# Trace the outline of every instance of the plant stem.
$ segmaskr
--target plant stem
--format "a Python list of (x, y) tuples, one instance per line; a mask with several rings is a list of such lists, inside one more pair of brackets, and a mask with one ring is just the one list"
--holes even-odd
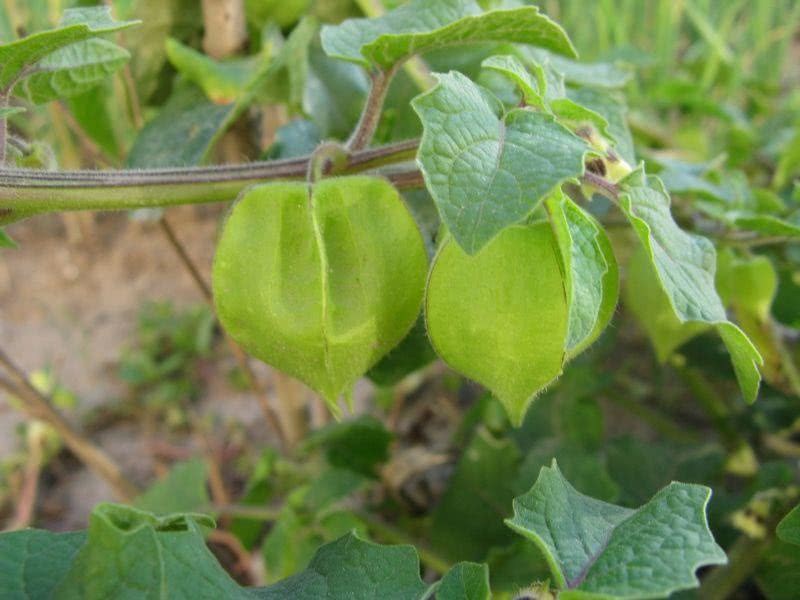
[[(418, 88), (423, 92), (437, 83), (431, 72), (428, 66), (420, 56), (414, 56), (403, 62), (403, 68)], [(386, 12), (382, 2), (379, 0), (356, 0), (356, 4), (368, 18), (375, 18), (383, 16)]]
[(140, 492), (132, 483), (125, 478), (120, 468), (106, 453), (73, 427), (53, 405), (50, 399), (31, 384), (25, 372), (14, 363), (2, 349), (0, 349), (0, 363), (6, 370), (10, 379), (0, 378), (0, 385), (9, 393), (20, 399), (26, 411), (31, 417), (40, 419), (53, 427), (63, 439), (67, 447), (85, 464), (98, 475), (110, 484), (119, 498), (128, 502)]
[(601, 176), (587, 170), (582, 177), (582, 181), (595, 187), (610, 199), (616, 202), (618, 200), (620, 189), (618, 185), (608, 180)]
[(371, 87), (359, 121), (352, 135), (346, 144), (346, 148), (351, 152), (361, 150), (367, 147), (370, 143), (378, 126), (390, 84), (396, 72), (396, 66), (387, 71), (378, 70), (371, 72)]
[[(66, 171), (54, 172), (26, 169), (0, 169), (0, 214), (0, 220), (8, 222), (37, 213), (78, 210), (123, 210), (230, 201), (247, 187), (272, 180), (301, 180), (306, 177), (310, 156), (269, 162), (256, 162), (239, 165), (142, 170)], [(419, 140), (411, 140), (352, 153), (347, 162), (338, 174), (348, 174), (369, 171), (381, 166), (409, 161), (416, 152)], [(420, 187), (423, 181), (414, 171), (389, 172), (386, 177), (399, 187)]]

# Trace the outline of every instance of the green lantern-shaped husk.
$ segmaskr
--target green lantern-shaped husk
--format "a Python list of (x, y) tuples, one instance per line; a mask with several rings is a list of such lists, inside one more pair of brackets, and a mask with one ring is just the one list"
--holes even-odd
[(325, 398), (334, 414), (339, 414), (338, 400), (341, 394), (349, 394), (356, 380), (405, 337), (419, 315), (427, 269), (427, 255), (418, 228), (395, 188), (383, 179), (367, 177), (346, 177), (324, 180), (311, 186), (301, 183), (274, 183), (253, 188), (238, 201), (228, 218), (217, 248), (213, 271), (214, 298), (221, 323), (234, 340), (259, 359), (305, 382)]
[(567, 198), (559, 194), (546, 203), (552, 221), (509, 227), (473, 256), (465, 253), (451, 237), (444, 241), (434, 262), (429, 278), (426, 302), (426, 321), (430, 338), (439, 355), (455, 369), (489, 388), (503, 404), (512, 422), (519, 426), (533, 398), (562, 373), (564, 363), (589, 346), (606, 327), (613, 314), (618, 294), (618, 271), (607, 237), (595, 220)]

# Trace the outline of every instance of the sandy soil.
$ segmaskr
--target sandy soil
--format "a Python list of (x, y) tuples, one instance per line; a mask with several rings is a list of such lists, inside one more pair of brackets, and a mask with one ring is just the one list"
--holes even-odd
[[(133, 220), (126, 214), (82, 215), (83, 240), (69, 242), (76, 220), (66, 222), (59, 216), (40, 217), (9, 227), (9, 233), (20, 243), (20, 249), (0, 252), (0, 345), (28, 372), (49, 366), (63, 385), (77, 394), (80, 403), (72, 418), (78, 422), (89, 410), (124, 397), (126, 391), (117, 374), (117, 360), (124, 347), (132, 342), (138, 311), (144, 302), (170, 300), (178, 307), (201, 303), (201, 296), (156, 223)], [(233, 390), (225, 378), (233, 360), (221, 345), (220, 360), (210, 366), (199, 411), (237, 420), (261, 439), (267, 432), (255, 398), (250, 393)], [(223, 207), (200, 208), (186, 207), (171, 210), (168, 215), (173, 228), (208, 279), (217, 227)], [(62, 505), (57, 523), (59, 529), (82, 527), (93, 503), (113, 498), (106, 484), (76, 464), (76, 471), (59, 483), (56, 492)], [(139, 429), (132, 423), (94, 434), (94, 438), (119, 461), (131, 478), (143, 483), (153, 476), (152, 455)], [(0, 458), (9, 455), (18, 443), (14, 430), (21, 417), (0, 397)]]

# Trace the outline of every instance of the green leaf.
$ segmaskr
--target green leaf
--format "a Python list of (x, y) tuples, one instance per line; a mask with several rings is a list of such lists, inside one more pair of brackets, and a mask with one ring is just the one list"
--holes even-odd
[(319, 548), (305, 571), (267, 588), (252, 591), (255, 596), (264, 600), (337, 600), (341, 598), (356, 600), (369, 600), (375, 598), (390, 600), (405, 600), (422, 597), (427, 587), (420, 578), (419, 560), (416, 552), (412, 546), (381, 546), (361, 539), (352, 533)]
[(676, 315), (669, 298), (663, 289), (657, 275), (653, 264), (644, 248), (638, 247), (633, 252), (627, 264), (624, 292), (625, 305), (633, 314), (647, 335), (655, 350), (659, 363), (665, 363), (677, 349), (689, 340), (709, 329), (709, 324), (694, 322), (681, 322)]
[(311, 0), (245, 0), (245, 8), (248, 21), (260, 30), (267, 23), (274, 22), (282, 28), (286, 28), (294, 23), (308, 10)]
[(317, 35), (319, 26), (315, 18), (305, 17), (294, 29), (276, 54), (274, 63), (265, 70), (262, 77), (256, 79), (259, 83), (253, 87), (254, 94), (262, 103), (276, 103), (285, 102), (291, 110), (300, 110), (303, 102), (303, 95), (306, 88), (309, 71), (309, 56), (311, 45)]
[(778, 162), (773, 178), (773, 184), (776, 190), (790, 184), (792, 180), (800, 171), (800, 122), (795, 128), (795, 133), (783, 149), (779, 157)]
[[(0, 45), (0, 89), (8, 89), (23, 79), (41, 72), (48, 68), (52, 69), (57, 65), (68, 66), (71, 60), (78, 59), (78, 66), (93, 54), (98, 54), (97, 48), (90, 52), (85, 45), (64, 51), (68, 47), (104, 34), (115, 32), (136, 25), (136, 21), (118, 22), (113, 20), (110, 7), (92, 7), (67, 9), (58, 28), (33, 34), (17, 41)], [(118, 52), (107, 54), (109, 46), (104, 46), (105, 51), (98, 53), (102, 56), (120, 56)], [(59, 53), (60, 59), (55, 59), (55, 64), (47, 62), (53, 53)], [(78, 72), (83, 76), (92, 71), (89, 69)]]
[(546, 82), (541, 79), (537, 81), (517, 57), (510, 55), (494, 55), (483, 61), (481, 67), (490, 69), (501, 74), (513, 82), (519, 89), (526, 104), (544, 109), (547, 105), (545, 99), (546, 87)]
[(254, 59), (234, 59), (224, 62), (215, 60), (171, 38), (166, 41), (166, 52), (170, 62), (176, 69), (188, 79), (202, 88), (208, 98), (216, 104), (226, 104), (234, 102), (245, 89), (252, 76), (252, 72), (256, 66)]
[(191, 0), (113, 0), (114, 12), (120, 19), (141, 19), (141, 25), (124, 33), (124, 46), (135, 50), (132, 54), (130, 65), (137, 92), (143, 102), (161, 104), (166, 90), (164, 77), (167, 61), (165, 50), (166, 41), (171, 35), (179, 39), (188, 39), (196, 35), (202, 27), (202, 12), (195, 10), (196, 4)]
[(711, 492), (707, 487), (673, 482), (636, 511), (599, 501), (579, 493), (567, 482), (554, 462), (552, 467), (542, 469), (538, 479), (530, 491), (514, 500), (514, 518), (505, 521), (511, 528), (535, 543), (546, 557), (557, 587), (563, 590), (558, 597), (567, 600), (577, 600), (583, 598), (663, 598), (675, 591), (697, 587), (695, 572), (701, 566), (726, 563), (725, 554), (714, 540), (708, 528), (705, 511)]
[(716, 286), (724, 305), (734, 307), (738, 316), (744, 314), (754, 316), (759, 322), (764, 323), (769, 320), (772, 304), (776, 296), (778, 288), (778, 276), (775, 267), (767, 256), (737, 257), (728, 249), (720, 253), (718, 257), (716, 279)]
[[(195, 166), (206, 162), (206, 158), (218, 139), (223, 135), (234, 113), (233, 105), (217, 105), (206, 99), (202, 91), (193, 85), (182, 85), (174, 93), (155, 118), (148, 122), (137, 137), (128, 157), (127, 164), (129, 168), (153, 168), (173, 166)], [(181, 140), (181, 144), (175, 144), (173, 140)]]
[(205, 510), (212, 504), (206, 488), (207, 478), (207, 470), (204, 461), (196, 459), (174, 465), (164, 479), (158, 482), (134, 500), (134, 506), (142, 510), (158, 515), (163, 515), (182, 512), (197, 512)]
[(414, 0), (376, 19), (350, 19), (337, 26), (325, 26), (321, 32), (324, 50), (331, 56), (367, 66), (373, 65), (387, 69), (415, 54), (454, 45), (493, 41), (525, 43), (540, 46), (568, 56), (575, 56), (576, 52), (565, 32), (559, 25), (540, 13), (536, 7), (531, 7), (483, 12), (475, 0)]
[(424, 319), (420, 318), (402, 342), (387, 355), (366, 374), (378, 386), (389, 387), (394, 386), (407, 376), (425, 367), (436, 359), (436, 354), (429, 342), (425, 328)]
[(489, 567), (491, 588), (500, 598), (500, 592), (507, 592), (515, 594), (535, 581), (548, 581), (550, 577), (547, 563), (538, 548), (532, 542), (518, 537), (512, 544), (501, 548), (497, 547), (491, 549), (487, 557), (487, 562)]
[(27, 110), (23, 107), (5, 106), (0, 108), (0, 119), (7, 119), (15, 115), (25, 113)]
[(514, 495), (513, 480), (520, 463), (520, 452), (510, 440), (496, 440), (481, 427), (476, 433), (465, 450), (446, 491), (434, 511), (430, 535), (433, 546), (451, 560), (483, 560), (489, 548), (509, 543), (512, 539), (507, 529), (503, 526), (502, 519), (510, 514), (511, 501)]
[(775, 541), (770, 545), (762, 558), (756, 573), (756, 580), (760, 589), (769, 600), (797, 600), (797, 591), (800, 587), (800, 554), (795, 544), (779, 541)]
[(770, 214), (765, 214), (749, 213), (745, 211), (730, 211), (727, 216), (731, 218), (733, 223), (737, 228), (752, 231), (771, 236), (783, 236), (796, 238), (800, 236), (800, 214), (796, 213), (791, 218), (786, 219)]
[(613, 316), (619, 295), (619, 272), (609, 239), (598, 222), (560, 191), (546, 201), (554, 233), (559, 247), (564, 268), (564, 279), (569, 310), (566, 350), (568, 358), (574, 357), (594, 342), (606, 327)]
[(670, 199), (660, 181), (656, 177), (649, 183), (642, 172), (635, 172), (623, 182), (623, 191), (620, 197), (620, 206), (633, 227), (654, 266), (659, 281), (680, 323), (706, 323), (716, 327), (731, 355), (736, 375), (746, 402), (753, 403), (757, 397), (760, 380), (758, 365), (762, 363), (761, 356), (745, 334), (735, 325), (727, 320), (725, 310), (715, 288), (716, 253), (713, 245), (707, 239), (686, 233), (677, 226), (670, 212)]
[(566, 97), (566, 91), (559, 82), (554, 86), (548, 85), (548, 80), (553, 76), (540, 65), (535, 63), (530, 64), (535, 76), (531, 74), (519, 58), (511, 55), (491, 56), (482, 63), (482, 67), (494, 70), (509, 79), (520, 89), (524, 101), (527, 105), (535, 107), (555, 116), (564, 124), (574, 131), (588, 123), (607, 138), (613, 141), (613, 137), (610, 132), (608, 121), (598, 113), (583, 106)]
[(778, 538), (786, 542), (798, 545), (800, 545), (800, 505), (798, 505), (782, 519), (778, 525), (776, 530)]
[(706, 176), (710, 169), (709, 165), (700, 163), (691, 163), (672, 159), (661, 159), (657, 162), (662, 168), (658, 175), (667, 190), (672, 194), (691, 194), (707, 200), (715, 201), (730, 205), (736, 204), (739, 199), (739, 193), (735, 184), (727, 178), (717, 183), (710, 181)]
[(86, 540), (86, 532), (54, 533), (46, 531), (29, 529), (0, 534), (0, 588), (5, 599), (28, 598), (35, 600), (51, 598), (53, 590), (68, 571), (75, 556)]
[(42, 104), (58, 99), (67, 98), (78, 95), (90, 89), (124, 66), (130, 58), (130, 53), (112, 42), (102, 39), (89, 39), (59, 49), (47, 55), (34, 66), (32, 74), (26, 77), (16, 89), (17, 94), (24, 94), (33, 104)]
[(554, 438), (541, 439), (526, 455), (517, 475), (515, 489), (520, 492), (528, 491), (543, 467), (547, 467), (555, 458), (560, 468), (572, 484), (583, 493), (597, 499), (609, 502), (617, 501), (620, 496), (620, 488), (610, 475), (602, 452), (592, 451), (572, 440), (561, 440)]
[(307, 75), (301, 95), (303, 112), (316, 122), (325, 138), (346, 139), (358, 121), (369, 86), (367, 78), (361, 69), (355, 65), (330, 58), (322, 50), (317, 39), (309, 47)]
[(566, 181), (580, 176), (584, 169), (585, 142), (558, 123), (551, 116), (522, 109), (515, 109), (501, 116), (499, 103), (461, 73), (437, 74), (439, 82), (435, 88), (415, 99), (412, 104), (422, 120), (424, 128), (418, 159), (428, 188), (439, 210), (442, 220), (460, 246), (473, 255), (505, 228), (522, 220), (535, 209), (546, 195)]
[(332, 466), (350, 470), (369, 477), (375, 477), (380, 464), (385, 463), (389, 457), (389, 448), (393, 438), (382, 422), (372, 416), (364, 415), (352, 420), (333, 424), (314, 432), (305, 440), (303, 447), (308, 450), (318, 447), (325, 448), (327, 461)]
[(86, 91), (68, 99), (68, 104), (70, 112), (88, 137), (95, 142), (109, 157), (120, 158), (127, 148), (126, 141), (129, 133), (134, 131), (135, 126), (130, 117), (126, 118), (120, 115), (118, 101), (120, 90), (115, 88), (113, 80), (107, 80)]
[(592, 63), (580, 62), (554, 54), (543, 49), (531, 48), (527, 50), (528, 54), (541, 64), (549, 64), (552, 68), (563, 76), (566, 82), (578, 86), (584, 86), (594, 88), (620, 88), (625, 86), (634, 76), (633, 70), (627, 65), (620, 63), (600, 62)]
[(630, 165), (636, 165), (636, 160), (632, 135), (627, 123), (627, 116), (628, 108), (623, 98), (617, 93), (613, 91), (586, 87), (577, 89), (569, 89), (567, 93), (569, 99), (603, 117), (608, 123), (607, 131), (614, 143), (613, 147), (620, 156)]
[(459, 563), (452, 568), (443, 578), (436, 589), (436, 600), (491, 600), (491, 595), (489, 584), (489, 570), (485, 564), (467, 563)]
[(418, 318), (427, 270), (427, 256), (421, 235), (397, 191), (385, 180), (367, 177), (348, 177), (324, 180), (310, 188), (303, 183), (278, 183), (251, 188), (232, 209), (217, 248), (213, 272), (214, 294), (219, 318), (230, 335), (252, 354), (308, 384), (327, 399), (332, 410), (338, 413), (338, 396), (351, 390), (356, 380), (402, 340)]
[(0, 229), (0, 248), (17, 248), (18, 246), (14, 239), (9, 236), (3, 229)]
[(304, 515), (290, 506), (286, 506), (272, 527), (262, 546), (262, 553), (268, 576), (268, 582), (272, 583), (296, 574), (308, 567), (320, 545), (331, 542), (355, 530), (363, 533), (366, 529), (364, 525), (356, 516), (346, 511), (327, 511), (323, 514)]
[(159, 518), (130, 507), (103, 503), (95, 508), (90, 519), (87, 541), (77, 555), (69, 572), (56, 588), (54, 596), (60, 599), (115, 598), (121, 600), (141, 598), (143, 594), (179, 600), (230, 598), (249, 598), (248, 593), (229, 577), (205, 545), (202, 527), (213, 527), (213, 521), (200, 515), (171, 515)]
[(295, 119), (278, 128), (275, 133), (274, 142), (266, 152), (264, 158), (271, 160), (286, 158), (292, 158), (309, 155), (319, 146), (322, 140), (322, 135), (315, 122), (304, 119)]
[(558, 251), (553, 233), (546, 222), (533, 225), (508, 227), (475, 256), (468, 255), (450, 237), (443, 243), (436, 257), (429, 277), (426, 301), (426, 321), (431, 343), (439, 355), (456, 370), (489, 388), (503, 404), (512, 422), (518, 427), (535, 395), (561, 374), (564, 361), (568, 319), (568, 307)]
[[(287, 43), (283, 51), (275, 59), (268, 50), (262, 51), (254, 65), (249, 79), (235, 99), (228, 104), (217, 104), (207, 100), (197, 87), (180, 81), (178, 87), (156, 118), (149, 122), (138, 136), (128, 158), (128, 166), (138, 168), (174, 166), (193, 166), (204, 163), (215, 144), (246, 110), (259, 99), (264, 87), (274, 83), (279, 74), (283, 74), (291, 44)], [(176, 150), (175, 139), (183, 140)], [(304, 32), (308, 28), (297, 26)]]

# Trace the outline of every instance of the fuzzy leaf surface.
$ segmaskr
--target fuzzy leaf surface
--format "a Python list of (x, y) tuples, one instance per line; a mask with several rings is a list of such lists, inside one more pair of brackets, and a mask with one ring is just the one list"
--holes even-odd
[[(136, 21), (118, 22), (112, 18), (110, 7), (68, 8), (64, 13), (60, 26), (54, 29), (33, 34), (10, 43), (0, 45), (0, 90), (11, 87), (22, 79), (35, 74), (48, 65), (47, 57), (68, 47), (104, 34), (115, 32), (136, 25)], [(61, 63), (62, 67), (69, 67), (67, 57), (73, 54), (72, 59), (89, 56), (85, 47), (74, 52), (68, 52), (55, 59), (55, 64)], [(116, 55), (121, 56), (117, 50)]]
[(86, 540), (86, 532), (56, 533), (41, 530), (27, 529), (24, 530), (0, 534), (0, 590), (5, 598), (24, 598), (39, 599), (50, 598), (53, 590), (58, 582), (68, 571), (77, 552)]
[(133, 508), (120, 505), (102, 504), (94, 509), (90, 521), (87, 541), (78, 553), (68, 573), (55, 590), (54, 597), (60, 599), (115, 598), (122, 600), (146, 597), (170, 598), (178, 600), (224, 598), (236, 599), (249, 597), (248, 592), (231, 579), (205, 545), (202, 528), (214, 526), (212, 520), (200, 515), (171, 515), (160, 518)]
[(671, 307), (681, 323), (696, 322), (715, 326), (730, 353), (738, 381), (746, 401), (752, 403), (757, 397), (760, 380), (759, 366), (762, 362), (761, 356), (745, 334), (735, 325), (728, 320), (724, 307), (715, 287), (716, 253), (713, 244), (705, 238), (687, 233), (680, 229), (670, 213), (670, 198), (658, 178), (647, 181), (641, 171), (637, 171), (624, 181), (620, 202), (621, 207), (636, 232), (654, 267), (660, 284), (669, 299)]
[(423, 122), (424, 131), (417, 159), (429, 190), (437, 206), (443, 221), (459, 245), (469, 254), (475, 254), (503, 229), (524, 219), (552, 190), (568, 180), (578, 178), (583, 172), (586, 143), (554, 120), (552, 116), (517, 108), (502, 116), (500, 103), (461, 73), (438, 74), (439, 83), (433, 90), (416, 98), (412, 104)]
[(325, 51), (331, 56), (367, 66), (373, 65), (387, 69), (417, 53), (450, 46), (491, 41), (524, 43), (539, 46), (567, 56), (575, 56), (576, 52), (563, 29), (533, 6), (484, 12), (475, 0), (413, 0), (381, 17), (370, 19), (350, 19), (337, 26), (325, 26), (322, 31), (322, 41)]
[(532, 490), (514, 500), (514, 517), (506, 521), (510, 527), (536, 544), (545, 556), (563, 600), (664, 598), (676, 591), (695, 587), (699, 584), (694, 572), (701, 566), (726, 563), (726, 557), (708, 529), (705, 511), (711, 492), (707, 487), (674, 482), (660, 491), (637, 511), (599, 501), (579, 493), (567, 482), (554, 463), (551, 468), (543, 468)]
[(566, 293), (569, 306), (569, 319), (566, 348), (568, 356), (575, 356), (597, 339), (613, 317), (619, 294), (619, 276), (617, 264), (608, 237), (597, 221), (560, 191), (546, 201), (551, 222), (561, 253), (564, 268)]
[(35, 104), (42, 104), (61, 98), (67, 98), (78, 95), (90, 89), (125, 65), (130, 58), (130, 53), (125, 49), (109, 41), (98, 38), (75, 43), (60, 49), (48, 55), (36, 64), (33, 74), (26, 78), (17, 89), (17, 93), (21, 93)]
[(485, 564), (470, 563), (464, 562), (456, 565), (444, 576), (436, 590), (436, 600), (491, 600), (491, 595), (489, 584), (489, 570)]
[(321, 547), (315, 554), (306, 570), (267, 588), (252, 591), (255, 596), (264, 600), (282, 600), (289, 598), (296, 600), (337, 600), (344, 597), (353, 600), (369, 600), (375, 598), (391, 600), (404, 600), (421, 598), (427, 588), (420, 578), (419, 559), (414, 548), (410, 546), (381, 546), (361, 539), (352, 533)]

